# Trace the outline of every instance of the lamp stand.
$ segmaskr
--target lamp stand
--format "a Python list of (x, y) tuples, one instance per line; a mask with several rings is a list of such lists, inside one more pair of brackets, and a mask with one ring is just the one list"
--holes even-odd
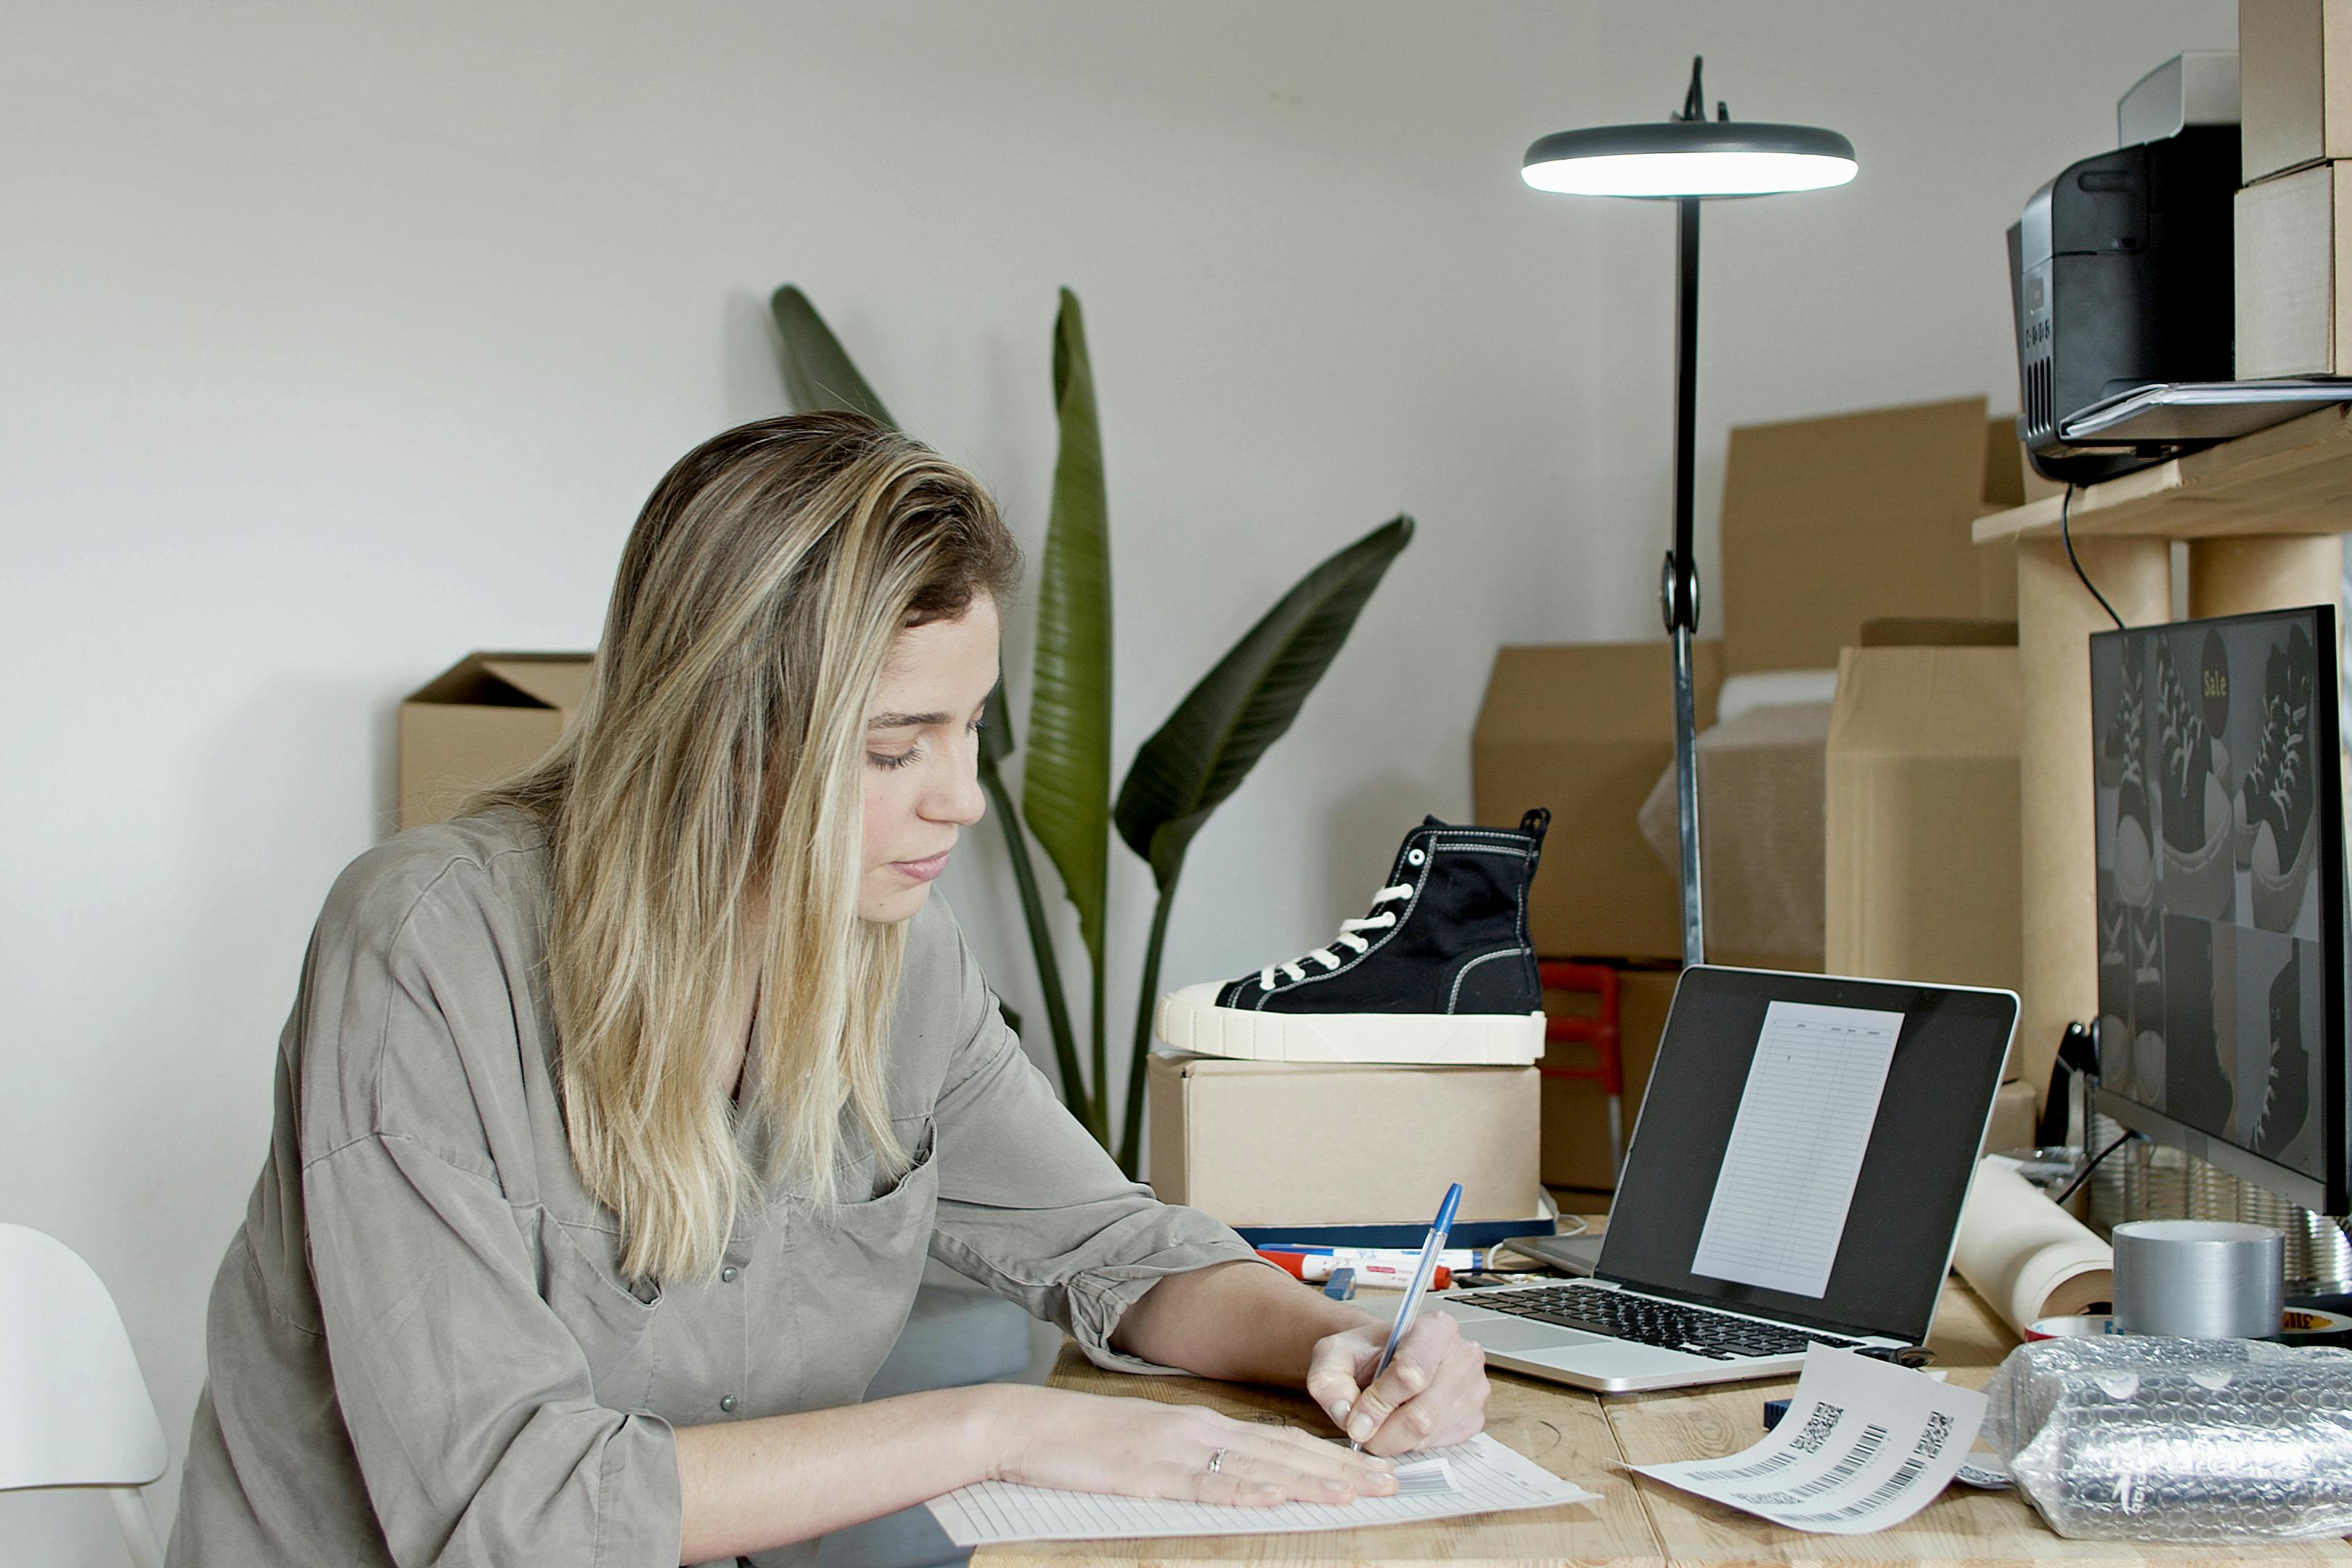
[(1693, 551), (1696, 384), (1699, 256), (1699, 199), (1677, 197), (1677, 343), (1676, 436), (1674, 542), (1661, 576), (1661, 610), (1673, 647), (1675, 751), (1681, 858), (1684, 962), (1687, 965), (1704, 963), (1705, 948), (1699, 834), (1693, 644), (1699, 620), (1699, 586)]

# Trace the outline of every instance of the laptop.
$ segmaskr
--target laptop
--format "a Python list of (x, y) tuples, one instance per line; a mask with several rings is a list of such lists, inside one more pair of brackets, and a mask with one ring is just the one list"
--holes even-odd
[(1697, 965), (1685, 972), (1677, 986), (1591, 1277), (1433, 1295), (1424, 1308), (1451, 1315), (1497, 1367), (1601, 1392), (1629, 1392), (1791, 1374), (1811, 1343), (1889, 1352), (1926, 1342), (2017, 1019), (2019, 1000), (2010, 992)]

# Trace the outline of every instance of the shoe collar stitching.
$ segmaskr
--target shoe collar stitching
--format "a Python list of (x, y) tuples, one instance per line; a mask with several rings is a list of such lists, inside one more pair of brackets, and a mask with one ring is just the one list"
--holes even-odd
[(1473, 958), (1462, 965), (1456, 973), (1449, 992), (1446, 1016), (1454, 1016), (1460, 988), (1468, 973), (1479, 965), (1492, 959), (1522, 956), (1529, 951), (1525, 945), (1512, 948), (1494, 950)]

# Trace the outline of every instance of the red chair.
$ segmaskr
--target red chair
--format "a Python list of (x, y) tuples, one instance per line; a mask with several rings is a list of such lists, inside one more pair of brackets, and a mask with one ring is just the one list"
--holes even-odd
[(1543, 991), (1592, 994), (1599, 1000), (1593, 1016), (1561, 1015), (1547, 1010), (1545, 1040), (1586, 1043), (1594, 1047), (1595, 1065), (1589, 1067), (1541, 1065), (1538, 1070), (1545, 1077), (1598, 1081), (1607, 1097), (1612, 1173), (1622, 1173), (1623, 1152), (1623, 1079), (1621, 1043), (1620, 981), (1617, 970), (1606, 965), (1555, 961), (1538, 961), (1539, 979)]

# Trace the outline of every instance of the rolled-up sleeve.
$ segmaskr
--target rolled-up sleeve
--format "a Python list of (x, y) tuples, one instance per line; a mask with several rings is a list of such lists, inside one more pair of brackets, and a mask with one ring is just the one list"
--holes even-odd
[(397, 1563), (442, 1565), (551, 1561), (647, 1568), (677, 1563), (681, 1505), (673, 1432), (657, 1417), (601, 1407), (580, 1345), (536, 1291), (534, 1265), (509, 1205), (493, 1181), (446, 1163), (406, 1138), (370, 1136), (314, 1159), (303, 1173), (313, 1268), (331, 1347), (334, 1387), (379, 1526)]
[[(394, 1561), (403, 1565), (569, 1563), (633, 1568), (677, 1564), (681, 1513), (674, 1432), (656, 1415), (600, 1405), (589, 1352), (541, 1293), (555, 1222), (540, 1204), (530, 1160), (510, 1142), (521, 1120), (494, 1064), (518, 1051), (513, 990), (476, 900), (442, 878), (420, 897), (384, 941), (381, 921), (330, 931), (305, 1000), (307, 1115), (300, 1185), (310, 1268), (331, 1359), (333, 1391), (373, 1513)], [(623, 1290), (614, 1310), (646, 1310)]]
[(1258, 1259), (1230, 1226), (1194, 1208), (1160, 1204), (1145, 1186), (1133, 1183), (1066, 1109), (1022, 1050), (959, 935), (954, 943), (957, 962), (955, 1026), (959, 1041), (934, 1114), (941, 1186), (931, 1252), (940, 1260), (1069, 1332), (1096, 1364), (1115, 1370), (1161, 1373), (1176, 1371), (1112, 1349), (1109, 1342), (1125, 1310), (1161, 1279), (1217, 1263)]

